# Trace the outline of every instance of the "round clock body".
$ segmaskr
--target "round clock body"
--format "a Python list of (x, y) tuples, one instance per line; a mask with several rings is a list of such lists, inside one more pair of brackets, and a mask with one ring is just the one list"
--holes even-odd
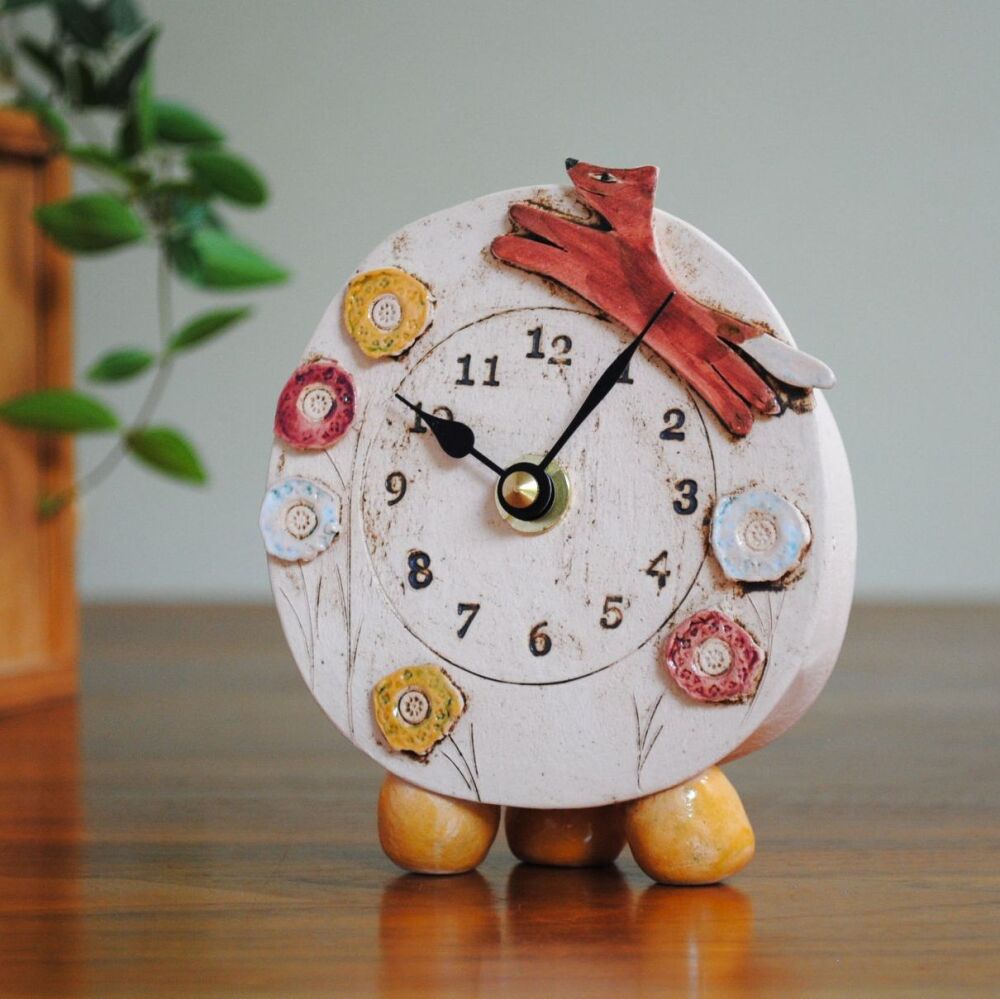
[[(793, 410), (758, 419), (747, 437), (735, 437), (669, 364), (642, 346), (601, 406), (558, 453), (559, 509), (539, 523), (514, 522), (496, 500), (497, 477), (482, 462), (447, 456), (422, 417), (396, 398), (472, 427), (477, 448), (501, 467), (541, 459), (568, 423), (600, 374), (634, 335), (563, 286), (504, 263), (489, 253), (492, 240), (509, 230), (510, 205), (528, 201), (579, 216), (572, 189), (542, 186), (490, 195), (416, 221), (377, 246), (328, 308), (282, 398), (262, 523), (268, 543), (272, 587), (289, 646), (312, 693), (346, 737), (389, 770), (419, 786), (460, 798), (537, 808), (594, 806), (638, 797), (675, 785), (715, 763), (761, 747), (791, 725), (817, 696), (839, 653), (852, 594), (855, 538), (850, 474), (833, 416), (818, 392)], [(782, 318), (747, 271), (705, 235), (678, 219), (656, 210), (653, 229), (660, 258), (690, 296), (767, 327), (778, 340), (793, 344)]]

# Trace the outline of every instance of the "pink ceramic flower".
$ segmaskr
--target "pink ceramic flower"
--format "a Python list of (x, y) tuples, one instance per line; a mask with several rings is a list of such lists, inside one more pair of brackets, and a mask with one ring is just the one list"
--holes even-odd
[(720, 702), (745, 700), (755, 692), (764, 664), (764, 654), (750, 634), (732, 619), (717, 611), (705, 610), (693, 614), (677, 626), (667, 640), (664, 656), (665, 667), (677, 684), (692, 698), (703, 701)]
[(306, 450), (320, 450), (328, 448), (343, 436), (353, 420), (355, 409), (355, 392), (352, 377), (334, 361), (327, 359), (318, 359), (299, 366), (287, 381), (279, 397), (275, 416), (274, 431), (277, 436), (293, 447)]

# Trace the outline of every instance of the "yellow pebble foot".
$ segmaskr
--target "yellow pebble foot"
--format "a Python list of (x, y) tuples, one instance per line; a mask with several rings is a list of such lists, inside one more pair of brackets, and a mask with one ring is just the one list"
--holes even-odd
[(681, 785), (629, 803), (626, 818), (626, 835), (635, 860), (648, 876), (661, 884), (700, 885), (718, 882), (740, 871), (754, 857), (755, 840), (752, 828), (737, 792), (719, 768), (712, 767)]
[(511, 852), (519, 859), (530, 864), (570, 867), (583, 867), (607, 865), (615, 861), (625, 844), (625, 814), (623, 806), (617, 804), (592, 808), (544, 810), (508, 807), (505, 812), (505, 833)]
[(381, 788), (378, 805), (378, 826), (381, 845), (388, 858), (407, 871), (429, 874), (458, 874), (474, 869), (486, 857), (498, 831), (501, 811), (499, 806), (459, 800), (416, 787), (388, 773)]

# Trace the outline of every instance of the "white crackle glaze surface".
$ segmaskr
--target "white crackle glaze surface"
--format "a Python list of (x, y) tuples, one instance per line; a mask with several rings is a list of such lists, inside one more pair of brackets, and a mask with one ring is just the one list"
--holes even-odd
[[(447, 405), (476, 429), (478, 447), (502, 464), (547, 449), (627, 336), (571, 293), (493, 260), (487, 248), (493, 237), (508, 230), (507, 209), (512, 201), (532, 199), (579, 211), (566, 190), (551, 186), (501, 192), (419, 220), (386, 240), (361, 263), (359, 271), (394, 265), (425, 281), (435, 299), (433, 324), (402, 359), (368, 360), (341, 327), (341, 293), (334, 298), (302, 355), (332, 356), (355, 376), (358, 418), (330, 452), (307, 454), (274, 445), (268, 483), (283, 475), (307, 475), (342, 499), (343, 533), (325, 554), (305, 565), (270, 560), (271, 581), (286, 636), (304, 678), (325, 711), (359, 748), (408, 781), (449, 795), (531, 807), (584, 806), (629, 799), (677, 784), (717, 761), (759, 748), (794, 722), (818, 694), (840, 650), (853, 586), (855, 531), (850, 474), (832, 415), (820, 392), (813, 412), (760, 419), (747, 440), (735, 442), (653, 354), (644, 351), (632, 362), (633, 385), (619, 385), (560, 455), (572, 482), (574, 501), (563, 522), (541, 537), (518, 534), (502, 523), (491, 500), (489, 472), (469, 459), (456, 463), (442, 454), (430, 434), (407, 432), (413, 420), (392, 397), (398, 389), (427, 406)], [(797, 578), (784, 590), (746, 592), (722, 575), (708, 548), (705, 521), (715, 497), (751, 486), (763, 486), (787, 498), (809, 519), (813, 540)], [(678, 692), (660, 664), (660, 650), (673, 622), (705, 607), (722, 610), (748, 630), (768, 655), (761, 683), (750, 703), (698, 704)], [(374, 682), (402, 665), (440, 664), (467, 696), (466, 712), (425, 764), (390, 751), (379, 741), (369, 700)], [(657, 211), (659, 251), (680, 285), (703, 300), (769, 326), (792, 343), (781, 317), (750, 275), (727, 253), (687, 223)], [(542, 322), (546, 347), (560, 333), (573, 339), (571, 368), (527, 358), (529, 329)], [(499, 388), (455, 386), (459, 357), (468, 354), (476, 383), (485, 379), (484, 358), (498, 356)], [(407, 552), (429, 552), (435, 581), (418, 591), (407, 585)], [(673, 512), (677, 481), (684, 477), (699, 482), (699, 508), (689, 517)], [(663, 413), (674, 406), (686, 412), (684, 442), (662, 441)], [(624, 622), (613, 631), (599, 627), (605, 597), (623, 595)], [(530, 656), (527, 634), (541, 620), (554, 641), (548, 656)], [(389, 509), (384, 477), (396, 469), (408, 475), (407, 495)], [(644, 570), (664, 547), (671, 553), (671, 574), (662, 588)], [(480, 602), (481, 609), (463, 640), (457, 638), (459, 601)]]

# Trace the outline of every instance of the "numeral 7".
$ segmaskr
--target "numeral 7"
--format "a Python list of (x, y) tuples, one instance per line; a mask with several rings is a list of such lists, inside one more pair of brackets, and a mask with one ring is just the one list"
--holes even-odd
[(457, 613), (460, 615), (467, 613), (470, 615), (458, 630), (457, 634), (460, 639), (464, 638), (480, 609), (480, 603), (459, 603)]

